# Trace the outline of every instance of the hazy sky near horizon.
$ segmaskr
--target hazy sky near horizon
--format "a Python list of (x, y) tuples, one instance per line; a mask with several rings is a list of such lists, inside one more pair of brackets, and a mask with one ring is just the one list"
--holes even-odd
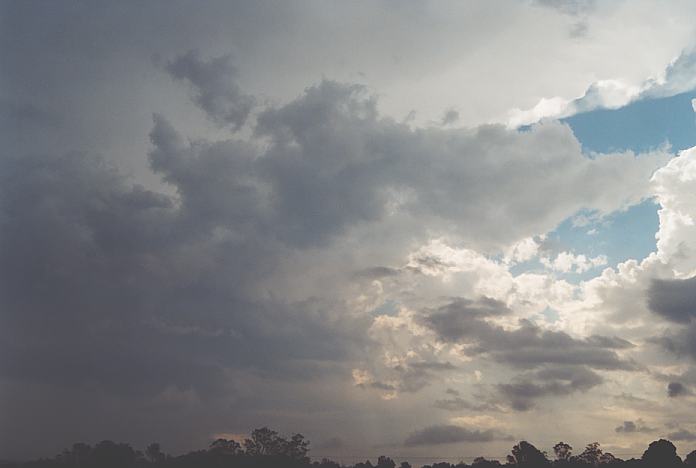
[(650, 440), (669, 436), (685, 454), (696, 440), (696, 240), (696, 30), (696, 4), (689, 1), (253, 1), (84, 2), (0, 1), (0, 446), (0, 459), (53, 455), (76, 441), (123, 440), (140, 448), (155, 440), (172, 454), (201, 447), (218, 436), (240, 438), (261, 425), (308, 436), (315, 456), (504, 456), (514, 440), (526, 439), (546, 451), (561, 438), (577, 448), (596, 440), (618, 455), (639, 455)]

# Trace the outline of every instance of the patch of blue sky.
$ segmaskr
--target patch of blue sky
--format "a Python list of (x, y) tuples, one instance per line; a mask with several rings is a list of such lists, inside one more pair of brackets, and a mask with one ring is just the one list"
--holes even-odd
[[(618, 211), (588, 224), (578, 225), (574, 218), (569, 218), (547, 235), (542, 255), (547, 256), (552, 262), (560, 252), (570, 252), (576, 255), (582, 254), (589, 258), (605, 255), (607, 260), (606, 265), (597, 266), (580, 273), (573, 272), (567, 273), (557, 271), (553, 274), (574, 283), (589, 279), (597, 275), (606, 267), (613, 267), (620, 263), (630, 259), (641, 260), (655, 250), (656, 243), (655, 237), (659, 224), (657, 213), (658, 206), (653, 200), (647, 200), (622, 211)], [(527, 272), (549, 272), (548, 268), (540, 262), (538, 258), (514, 265), (509, 269), (514, 276)], [(591, 213), (578, 213), (591, 219)]]
[[(619, 109), (602, 109), (575, 115), (564, 120), (572, 129), (586, 153), (597, 152), (610, 152), (631, 150), (637, 153), (652, 150), (668, 144), (674, 152), (696, 145), (696, 118), (692, 101), (696, 96), (696, 90), (670, 97), (641, 100)], [(592, 257), (605, 254), (608, 261), (607, 266), (614, 266), (629, 259), (641, 260), (655, 250), (655, 234), (658, 228), (657, 204), (650, 199), (623, 211), (617, 212), (598, 220), (592, 220), (592, 213), (580, 213), (566, 220), (548, 235), (549, 245), (554, 253), (567, 251)], [(580, 274), (574, 273), (558, 274), (574, 282), (595, 276), (603, 267), (597, 267)], [(512, 274), (544, 268), (537, 260), (514, 266)], [(578, 216), (584, 216), (592, 221), (584, 225), (577, 225)]]
[(668, 142), (674, 151), (685, 149), (696, 145), (696, 120), (691, 100), (696, 98), (696, 91), (691, 91), (670, 97), (640, 100), (618, 109), (600, 109), (575, 115), (563, 120), (570, 126), (586, 152), (610, 152), (628, 150), (639, 152), (657, 148)]
[[(591, 257), (602, 255), (607, 256), (607, 266), (613, 266), (630, 259), (642, 260), (655, 250), (656, 244), (655, 235), (659, 225), (659, 221), (657, 213), (659, 207), (653, 200), (647, 200), (624, 211), (619, 211), (607, 216), (596, 222), (579, 227), (572, 218), (565, 221), (555, 230), (548, 235), (547, 239), (554, 246), (554, 250), (569, 251)], [(568, 275), (579, 279), (586, 279), (595, 275), (605, 267), (598, 267), (581, 274), (574, 274)]]

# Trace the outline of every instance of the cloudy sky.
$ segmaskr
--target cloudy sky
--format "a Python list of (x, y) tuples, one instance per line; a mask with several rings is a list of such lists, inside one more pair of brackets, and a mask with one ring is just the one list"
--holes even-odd
[(139, 447), (156, 440), (171, 454), (202, 447), (215, 437), (241, 437), (264, 424), (285, 433), (301, 432), (311, 440), (313, 454), (333, 457), (506, 455), (513, 440), (525, 439), (546, 450), (561, 438), (577, 448), (595, 440), (619, 456), (639, 455), (650, 440), (669, 436), (684, 455), (696, 440), (696, 258), (696, 148), (696, 47), (694, 2), (572, 0), (204, 2), (144, 2), (2, 1), (0, 14), (0, 459), (52, 455), (76, 441), (123, 440)]

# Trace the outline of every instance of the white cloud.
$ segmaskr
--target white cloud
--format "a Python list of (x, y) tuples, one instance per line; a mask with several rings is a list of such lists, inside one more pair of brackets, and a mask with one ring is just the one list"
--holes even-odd
[(682, 152), (665, 166), (656, 172), (652, 179), (657, 200), (661, 206), (659, 211), (660, 227), (656, 235), (657, 241), (657, 255), (660, 260), (668, 264), (673, 268), (676, 275), (681, 277), (692, 276), (696, 270), (696, 148), (691, 148)]
[(583, 254), (576, 254), (565, 251), (558, 254), (553, 260), (548, 257), (542, 257), (540, 260), (543, 265), (552, 270), (564, 273), (583, 273), (591, 269), (606, 265), (608, 262), (606, 255), (601, 255), (594, 257), (588, 257)]

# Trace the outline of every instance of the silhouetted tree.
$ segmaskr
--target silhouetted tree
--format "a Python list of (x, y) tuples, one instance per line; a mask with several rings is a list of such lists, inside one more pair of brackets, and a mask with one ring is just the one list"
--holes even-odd
[(598, 442), (594, 442), (587, 445), (582, 453), (576, 457), (572, 457), (572, 461), (577, 461), (585, 464), (592, 465), (597, 465), (600, 463), (603, 452)]
[(439, 463), (434, 463), (432, 466), (432, 468), (452, 468), (452, 465), (446, 462), (437, 462)]
[(276, 431), (271, 430), (266, 427), (265, 427), (252, 431), (251, 438), (244, 440), (244, 447), (247, 455), (253, 456), (272, 455), (280, 455), (282, 452), (282, 443), (281, 439)]
[(385, 456), (380, 456), (378, 459), (376, 467), (379, 468), (394, 468), (396, 467), (396, 463), (390, 458)]
[(271, 430), (266, 427), (252, 431), (251, 438), (244, 441), (244, 447), (246, 455), (253, 456), (266, 456), (285, 457), (298, 462), (308, 462), (309, 458), (307, 456), (309, 448), (309, 442), (305, 440), (301, 434), (294, 434), (290, 440), (280, 437), (276, 431)]
[(309, 450), (309, 441), (306, 440), (302, 434), (294, 434), (289, 441), (284, 441), (284, 445), (282, 455), (296, 461), (308, 462), (309, 460), (308, 454)]
[(161, 450), (159, 443), (152, 443), (145, 449), (145, 455), (148, 460), (152, 463), (159, 463), (165, 460), (166, 456)]
[(472, 467), (481, 468), (495, 468), (501, 466), (500, 462), (496, 460), (489, 460), (483, 457), (477, 457), (473, 460)]
[(547, 458), (545, 453), (539, 450), (531, 444), (525, 441), (522, 441), (513, 447), (511, 454), (507, 456), (508, 464), (524, 467), (540, 467), (548, 465), (549, 461)]
[(323, 458), (321, 462), (318, 464), (318, 468), (341, 468), (341, 467), (338, 463), (328, 459), (324, 458)]
[(691, 466), (696, 466), (696, 450), (694, 450), (687, 455), (684, 460), (684, 464)]
[(647, 465), (651, 467), (663, 467), (667, 468), (681, 465), (682, 463), (681, 458), (677, 455), (675, 446), (669, 441), (664, 439), (660, 439), (651, 443), (648, 448), (643, 454), (641, 460)]
[(77, 467), (82, 467), (88, 465), (92, 452), (92, 447), (83, 443), (75, 443), (70, 450), (64, 450), (62, 454), (58, 458), (64, 463)]
[[(397, 468), (394, 460), (386, 456), (380, 456), (374, 466), (370, 461), (344, 466), (327, 459), (311, 463), (309, 457), (309, 443), (301, 434), (296, 434), (288, 439), (280, 436), (277, 432), (264, 427), (253, 431), (243, 446), (233, 440), (219, 439), (212, 442), (208, 449), (196, 451), (174, 457), (164, 454), (157, 443), (150, 444), (143, 453), (132, 448), (127, 444), (103, 441), (92, 447), (82, 443), (75, 444), (54, 458), (21, 463), (0, 463), (0, 468), (151, 468), (155, 465), (159, 468)], [(673, 444), (667, 440), (661, 439), (651, 443), (640, 459), (621, 460), (602, 450), (597, 442), (589, 443), (582, 453), (571, 457), (572, 447), (560, 441), (553, 448), (557, 460), (552, 463), (547, 459), (546, 454), (524, 440), (513, 447), (507, 459), (509, 466), (524, 468), (586, 468), (591, 465), (611, 468), (674, 468), (682, 466), (696, 466), (696, 451), (690, 453), (682, 464)], [(477, 457), (471, 466), (461, 462), (456, 465), (445, 462), (425, 465), (421, 468), (501, 468), (500, 461)], [(404, 460), (398, 468), (411, 468), (410, 464)]]
[(372, 464), (369, 460), (365, 460), (367, 461), (363, 463), (358, 463), (353, 467), (356, 468), (374, 468)]
[(134, 465), (139, 455), (127, 444), (105, 440), (97, 444), (92, 451), (92, 456), (97, 467), (104, 468), (120, 468)]
[(556, 444), (553, 448), (556, 459), (560, 461), (567, 461), (571, 458), (572, 452), (573, 447), (566, 443), (561, 441)]
[(599, 462), (599, 464), (610, 464), (619, 462), (623, 461), (620, 459), (615, 457), (612, 453), (608, 452), (605, 452), (600, 455)]

